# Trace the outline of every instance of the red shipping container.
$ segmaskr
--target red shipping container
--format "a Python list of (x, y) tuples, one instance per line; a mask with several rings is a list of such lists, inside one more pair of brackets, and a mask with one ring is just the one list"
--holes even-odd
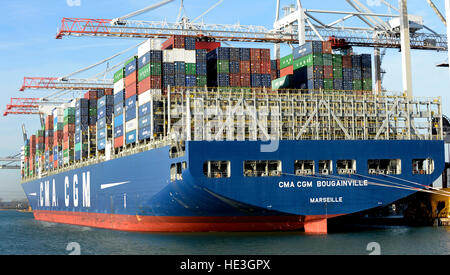
[(264, 61), (269, 61), (270, 64), (270, 49), (261, 49), (260, 52), (261, 60)]
[(219, 42), (209, 42), (197, 41), (196, 44), (196, 49), (204, 49), (208, 51), (206, 52), (209, 52), (216, 49), (217, 48), (221, 47), (221, 43)]
[(175, 35), (174, 38), (173, 48), (185, 48), (185, 36), (181, 35)]
[(285, 68), (280, 70), (280, 78), (288, 75), (292, 75), (294, 74), (293, 67), (294, 66), (289, 66)]
[(177, 48), (184, 48), (185, 46), (185, 36), (179, 35), (176, 35), (172, 36), (166, 41), (162, 44), (162, 50)]
[(333, 66), (323, 66), (324, 72), (324, 78), (331, 79), (333, 79)]
[(53, 115), (49, 115), (46, 117), (45, 124), (45, 129), (48, 130), (53, 130), (54, 119)]
[(280, 59), (275, 60), (277, 61), (277, 69), (279, 72), (280, 68)]
[(64, 135), (70, 133), (74, 133), (75, 131), (75, 124), (66, 124), (68, 125), (64, 125), (63, 132), (64, 130)]
[(30, 138), (30, 148), (33, 148), (31, 147), (35, 148), (36, 146), (36, 135), (32, 135)]
[(43, 144), (45, 142), (45, 138), (42, 136), (40, 137), (38, 137), (37, 142), (39, 144)]
[(251, 60), (251, 73), (254, 74), (261, 74), (261, 61), (259, 61)]
[(239, 74), (230, 74), (230, 86), (233, 87), (239, 87), (241, 86), (240, 82), (241, 84), (241, 75)]
[(327, 54), (332, 54), (332, 42), (330, 41), (325, 41), (323, 42), (322, 43), (322, 53)]
[(124, 143), (124, 138), (125, 137), (121, 136), (114, 139), (114, 148), (118, 148), (123, 147)]
[(250, 57), (251, 61), (255, 60), (260, 61), (261, 59), (261, 49), (257, 49), (251, 48), (250, 51)]
[(53, 164), (53, 165), (55, 169), (58, 168), (58, 161), (54, 161)]
[(162, 77), (160, 76), (151, 76), (147, 78), (138, 83), (138, 94), (141, 94), (149, 90), (150, 89), (161, 89), (162, 85)]
[(250, 66), (250, 61), (240, 61), (240, 73), (243, 74), (249, 74), (251, 73)]
[(138, 79), (137, 77), (138, 75), (137, 71), (136, 71), (132, 73), (125, 78), (125, 86), (130, 86), (128, 85), (136, 84)]
[(162, 44), (162, 50), (171, 49), (173, 48), (174, 40), (174, 36), (172, 36)]
[(250, 74), (241, 74), (241, 82), (240, 80), (241, 87), (251, 87), (251, 79)]
[(271, 74), (271, 64), (270, 60), (268, 61), (262, 61), (261, 64), (261, 74)]
[(133, 83), (135, 84), (131, 84), (130, 86), (126, 86), (125, 91), (125, 98), (127, 99), (134, 95), (136, 95), (137, 91), (137, 83)]
[(104, 91), (104, 95), (113, 95), (113, 89), (105, 89)]
[(345, 68), (352, 68), (352, 57), (350, 56), (342, 56), (342, 67)]
[(93, 100), (97, 99), (97, 91), (89, 91), (85, 93), (84, 98), (86, 99)]

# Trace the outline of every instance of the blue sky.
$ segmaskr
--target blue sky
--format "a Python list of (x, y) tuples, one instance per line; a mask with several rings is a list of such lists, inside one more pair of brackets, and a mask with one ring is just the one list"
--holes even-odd
[[(2, 112), (11, 97), (41, 97), (51, 93), (47, 91), (36, 91), (18, 92), (24, 76), (63, 76), (101, 60), (138, 43), (138, 39), (87, 38), (67, 37), (61, 40), (56, 40), (55, 35), (63, 17), (74, 18), (115, 18), (158, 2), (157, 0), (79, 0), (80, 5), (74, 5), (78, 0), (50, 0), (42, 1), (28, 0), (14, 1), (2, 1), (2, 26), (0, 30), (0, 81), (2, 88), (0, 95), (0, 108)], [(413, 51), (412, 58), (414, 96), (442, 96), (444, 114), (450, 115), (450, 97), (449, 93), (450, 79), (448, 70), (434, 67), (436, 64), (447, 59), (446, 52)], [(204, 17), (204, 22), (231, 24), (238, 22), (243, 25), (261, 25), (271, 28), (275, 14), (275, 0), (225, 0), (219, 7)], [(34, 134), (40, 124), (37, 116), (9, 116), (0, 118), (0, 157), (15, 154), (23, 144), (20, 124), (25, 123), (29, 135)], [(387, 72), (383, 85), (389, 90), (402, 91), (401, 70), (401, 56), (398, 50), (388, 50), (382, 66)], [(0, 197), (7, 200), (25, 197), (19, 183), (20, 179), (18, 171), (0, 171)], [(424, 16), (425, 24), (439, 33), (445, 34), (445, 28), (424, 0), (409, 0), (409, 13)], [(156, 21), (166, 19), (170, 22), (176, 19), (179, 7), (179, 0), (168, 5), (140, 16), (135, 19)], [(332, 0), (322, 1), (302, 0), (303, 6), (310, 9), (319, 9), (352, 11), (351, 7), (343, 0)], [(217, 1), (213, 0), (185, 0), (186, 15), (194, 19)], [(379, 12), (388, 13), (386, 6), (379, 6), (378, 0), (359, 0)], [(361, 53), (373, 53), (372, 49), (358, 48), (354, 50)], [(334, 16), (320, 17), (328, 23), (338, 19)], [(85, 77), (96, 74), (98, 69), (78, 76)], [(435, 1), (439, 8), (444, 11), (443, 1)], [(296, 1), (282, 0), (282, 6)], [(282, 47), (282, 54), (288, 53), (288, 47)], [(390, 4), (397, 5), (398, 0), (390, 0)], [(135, 54), (131, 52), (120, 59)]]

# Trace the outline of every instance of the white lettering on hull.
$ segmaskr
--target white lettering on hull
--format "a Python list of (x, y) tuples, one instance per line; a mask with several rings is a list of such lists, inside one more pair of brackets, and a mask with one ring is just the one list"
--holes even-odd
[[(71, 184), (69, 176), (65, 176), (64, 181), (64, 206), (67, 208), (71, 206), (75, 207), (79, 207), (80, 201), (80, 196), (82, 196), (82, 207), (87, 208), (91, 208), (91, 189), (90, 172), (82, 172), (82, 182), (79, 186), (79, 178), (77, 174), (74, 174), (72, 178), (72, 184)], [(39, 197), (38, 206), (43, 207), (59, 207), (58, 198), (57, 183), (55, 179), (51, 179), (51, 185), (49, 180), (44, 182), (40, 182), (39, 187)], [(38, 193), (30, 193), (29, 196), (36, 196)]]

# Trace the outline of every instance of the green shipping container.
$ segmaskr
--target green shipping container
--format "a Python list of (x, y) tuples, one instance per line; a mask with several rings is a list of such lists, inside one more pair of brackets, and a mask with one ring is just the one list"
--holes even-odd
[(71, 116), (75, 116), (75, 108), (71, 107), (64, 109), (64, 117)]
[(199, 87), (203, 87), (207, 85), (207, 76), (197, 76), (197, 86)]
[(161, 63), (150, 63), (150, 75), (153, 76), (161, 76), (161, 72), (162, 68)]
[(150, 63), (144, 66), (140, 69), (138, 71), (138, 82), (140, 82), (145, 79), (149, 77), (150, 77), (151, 73)]
[(217, 60), (217, 73), (229, 73), (229, 61), (227, 60)]
[(333, 66), (333, 58), (332, 54), (323, 54), (323, 66)]
[(342, 67), (333, 67), (333, 78), (336, 79), (342, 79), (343, 77), (343, 72)]
[(64, 117), (64, 126), (70, 124), (75, 124), (75, 116), (73, 115), (69, 115), (71, 116)]
[(353, 80), (353, 90), (357, 91), (361, 91), (362, 89), (362, 81), (360, 80)]
[(138, 82), (140, 82), (146, 79), (151, 76), (160, 76), (161, 74), (162, 68), (161, 63), (149, 63), (138, 70)]
[(118, 82), (119, 81), (124, 78), (125, 72), (125, 68), (123, 68), (121, 69), (114, 74), (114, 83)]
[(290, 87), (292, 80), (292, 75), (287, 75), (287, 76), (273, 80), (272, 83), (272, 90), (274, 90), (290, 88)]
[(294, 70), (294, 71), (298, 69), (303, 67), (318, 66), (323, 66), (323, 55), (321, 54), (313, 54), (294, 60), (293, 64)]
[(333, 67), (342, 67), (342, 55), (337, 54), (333, 54), (335, 55), (332, 55), (332, 60), (333, 58), (332, 63)]
[(90, 108), (89, 111), (89, 115), (92, 116), (97, 116), (97, 109), (95, 108)]
[(333, 79), (324, 79), (324, 89), (327, 90), (333, 90), (334, 88), (334, 83)]
[(57, 126), (53, 129), (56, 131), (60, 131), (63, 130), (64, 126), (64, 123), (63, 122), (59, 122), (55, 125)]
[(75, 159), (74, 158), (74, 149), (65, 149), (63, 152), (64, 159), (65, 158), (69, 158), (71, 160)]
[(76, 144), (75, 145), (75, 150), (76, 152), (84, 150), (84, 151), (88, 150), (88, 144), (82, 143), (78, 143)]
[(363, 79), (362, 84), (362, 90), (367, 91), (371, 91), (373, 90), (372, 79)]
[(196, 64), (194, 63), (186, 63), (185, 66), (185, 71), (186, 75), (196, 75)]
[(289, 55), (284, 57), (280, 59), (280, 69), (283, 69), (292, 65), (293, 65), (293, 55), (291, 54)]

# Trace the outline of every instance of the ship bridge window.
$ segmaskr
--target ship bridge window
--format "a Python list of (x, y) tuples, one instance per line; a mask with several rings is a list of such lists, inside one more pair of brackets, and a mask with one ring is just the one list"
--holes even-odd
[(170, 170), (170, 175), (171, 181), (181, 180), (183, 179), (182, 174), (182, 173), (187, 167), (187, 163), (185, 162), (179, 162), (181, 163), (176, 163), (171, 165)]
[(354, 160), (339, 160), (336, 162), (337, 170), (338, 174), (352, 174), (356, 173), (356, 161)]
[(208, 177), (209, 178), (229, 178), (231, 175), (231, 170), (230, 161), (208, 161), (204, 163), (203, 168), (204, 175)]
[(298, 175), (311, 175), (315, 174), (315, 170), (314, 168), (315, 164), (313, 160), (296, 160), (294, 163), (295, 174)]
[(401, 160), (399, 159), (371, 159), (373, 160), (368, 160), (368, 173), (371, 174), (387, 174), (400, 175), (401, 173)]
[(185, 145), (184, 141), (182, 142), (180, 142), (170, 148), (169, 153), (170, 158), (176, 158), (183, 157), (185, 154)]
[(259, 160), (255, 161), (245, 161), (244, 164), (244, 176), (249, 177), (260, 177), (277, 176), (281, 176), (282, 170), (282, 168), (281, 161), (273, 160)]
[(434, 171), (434, 160), (430, 159), (414, 159), (412, 162), (413, 175), (414, 174), (432, 174)]
[(333, 174), (333, 167), (332, 160), (320, 160), (319, 163), (319, 173), (323, 175)]

